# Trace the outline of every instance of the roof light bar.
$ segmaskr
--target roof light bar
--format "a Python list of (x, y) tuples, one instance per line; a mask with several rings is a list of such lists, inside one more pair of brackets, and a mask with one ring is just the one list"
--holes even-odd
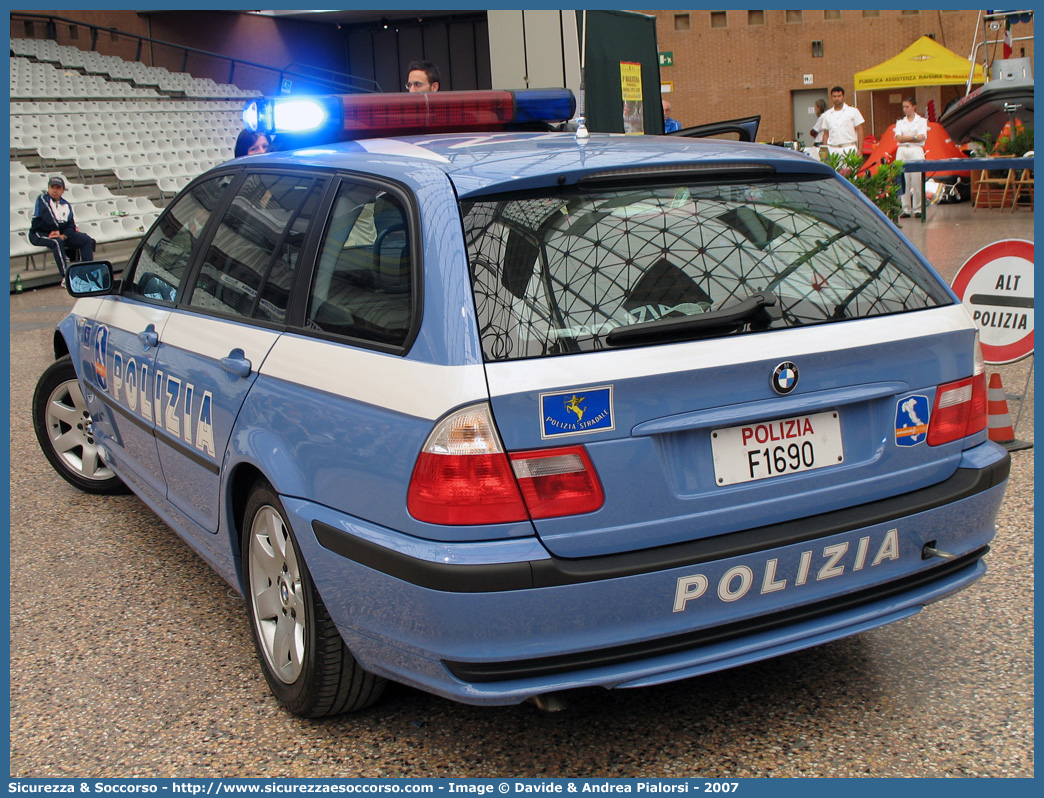
[(341, 128), (341, 107), (337, 97), (323, 96), (315, 97), (295, 97), (261, 98), (249, 101), (244, 108), (242, 116), (245, 125), (248, 129), (268, 134), (279, 132), (292, 134), (301, 133), (314, 133), (326, 130), (332, 131)]
[(521, 124), (562, 122), (572, 118), (576, 103), (569, 89), (529, 89), (513, 91), (472, 91), (416, 93), (360, 94), (260, 98), (249, 101), (243, 111), (243, 121), (249, 129), (275, 135), (310, 136), (313, 142), (318, 136), (330, 141), (389, 135), (402, 135), (440, 132), (495, 131)]

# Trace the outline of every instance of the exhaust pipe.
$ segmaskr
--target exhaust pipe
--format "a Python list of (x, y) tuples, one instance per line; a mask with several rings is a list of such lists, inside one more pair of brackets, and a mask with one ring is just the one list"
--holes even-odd
[(568, 708), (567, 703), (559, 693), (549, 693), (530, 697), (528, 701), (532, 703), (541, 711), (547, 713), (553, 713), (562, 711)]

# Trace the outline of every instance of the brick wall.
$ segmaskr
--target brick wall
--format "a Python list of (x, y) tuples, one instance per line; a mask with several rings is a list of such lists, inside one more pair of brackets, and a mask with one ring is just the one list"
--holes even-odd
[[(927, 11), (911, 13), (895, 10), (880, 10), (877, 16), (865, 16), (861, 10), (747, 11), (643, 11), (657, 17), (658, 50), (673, 52), (673, 66), (660, 67), (661, 81), (673, 82), (672, 115), (686, 126), (757, 114), (761, 114), (760, 141), (793, 139), (794, 134), (791, 92), (809, 89), (824, 89), (841, 84), (846, 90), (846, 101), (859, 107), (867, 121), (866, 132), (871, 133), (870, 92), (853, 93), (853, 74), (888, 60), (923, 35), (934, 34), (935, 40), (966, 59), (971, 51), (978, 11)], [(897, 89), (874, 92), (873, 131), (878, 136), (901, 115), (901, 95), (911, 91)], [(963, 87), (919, 87), (914, 91), (922, 113), (932, 99), (939, 114), (951, 99), (964, 94)], [(1033, 22), (1013, 26), (1013, 36), (1032, 35)], [(1015, 43), (1015, 56), (1025, 46), (1027, 56), (1033, 57), (1032, 41)], [(823, 41), (822, 57), (813, 57), (813, 40)], [(712, 27), (712, 14), (719, 22), (723, 13), (727, 27)], [(812, 85), (802, 83), (805, 74), (813, 75)], [(980, 22), (978, 40), (984, 38)], [(683, 29), (686, 15), (689, 29)], [(764, 18), (764, 24), (752, 24)]]

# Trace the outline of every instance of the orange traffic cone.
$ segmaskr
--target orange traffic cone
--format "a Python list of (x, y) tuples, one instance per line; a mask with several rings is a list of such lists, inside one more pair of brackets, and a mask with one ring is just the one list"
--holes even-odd
[(1010, 451), (1030, 448), (1033, 444), (1017, 440), (1008, 409), (1006, 396), (999, 372), (991, 374), (988, 386), (988, 435), (989, 439), (1003, 446)]

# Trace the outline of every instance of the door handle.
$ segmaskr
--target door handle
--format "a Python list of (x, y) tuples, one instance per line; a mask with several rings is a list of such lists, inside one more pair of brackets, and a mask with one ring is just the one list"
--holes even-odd
[(158, 335), (153, 324), (149, 324), (145, 330), (139, 333), (137, 337), (146, 349), (156, 347), (159, 341)]
[(241, 378), (245, 378), (249, 376), (253, 365), (245, 356), (243, 349), (236, 348), (231, 351), (228, 356), (221, 358), (220, 362), (223, 369), (227, 372), (233, 375)]

